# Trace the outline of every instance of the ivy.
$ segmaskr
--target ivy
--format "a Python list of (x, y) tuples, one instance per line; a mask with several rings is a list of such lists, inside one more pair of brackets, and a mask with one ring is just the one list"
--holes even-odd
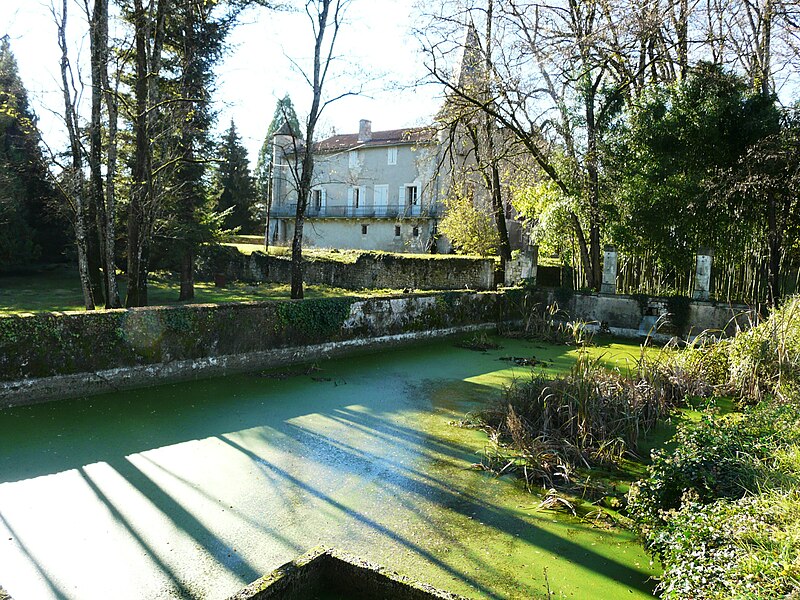
[(636, 294), (631, 294), (631, 298), (635, 300), (638, 304), (641, 316), (644, 316), (649, 306), (650, 298), (648, 294), (640, 293), (634, 293)]
[(670, 321), (678, 333), (683, 333), (689, 323), (689, 319), (691, 306), (691, 298), (681, 295), (676, 295), (666, 299), (666, 305), (669, 315)]
[(351, 306), (354, 300), (350, 298), (328, 298), (326, 299), (307, 299), (299, 301), (288, 301), (277, 304), (275, 313), (276, 319), (275, 332), (291, 329), (304, 336), (314, 339), (329, 336), (338, 332), (350, 314)]

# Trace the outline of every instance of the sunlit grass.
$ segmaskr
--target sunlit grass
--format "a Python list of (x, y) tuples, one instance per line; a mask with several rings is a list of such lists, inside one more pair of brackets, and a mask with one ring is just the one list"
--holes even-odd
[[(43, 312), (79, 311), (84, 309), (78, 273), (71, 267), (55, 267), (37, 274), (5, 277), (0, 278), (0, 315), (14, 315)], [(180, 287), (179, 280), (167, 273), (152, 274), (147, 285), (150, 306), (236, 302), (247, 302), (286, 299), (290, 298), (290, 284), (268, 283), (253, 284), (233, 282), (223, 287), (215, 287), (214, 282), (195, 282), (195, 298), (190, 302), (178, 302)], [(359, 297), (385, 296), (400, 293), (399, 290), (373, 290), (358, 292), (322, 285), (306, 285), (304, 294), (308, 298), (320, 298), (350, 296)], [(119, 277), (120, 291), (123, 297), (127, 288), (125, 277)]]

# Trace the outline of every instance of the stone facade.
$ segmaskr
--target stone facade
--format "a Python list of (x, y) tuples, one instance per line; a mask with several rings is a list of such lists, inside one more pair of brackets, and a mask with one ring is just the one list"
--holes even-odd
[[(315, 144), (315, 161), (313, 187), (306, 213), (307, 225), (304, 231), (304, 246), (331, 248), (352, 248), (401, 252), (429, 252), (433, 247), (437, 220), (442, 211), (440, 200), (440, 182), (437, 173), (439, 146), (435, 131), (431, 128), (413, 128), (372, 132), (370, 121), (361, 120), (359, 133), (333, 136)], [(292, 240), (297, 199), (293, 171), (296, 167), (296, 150), (293, 138), (286, 131), (274, 136), (272, 202), (270, 213), (270, 238), (273, 244), (286, 245)]]

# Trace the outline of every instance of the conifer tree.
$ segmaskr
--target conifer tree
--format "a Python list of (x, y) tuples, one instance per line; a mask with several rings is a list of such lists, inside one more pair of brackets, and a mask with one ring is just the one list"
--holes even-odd
[(67, 223), (55, 213), (53, 208), (55, 195), (38, 145), (39, 139), (35, 116), (28, 103), (27, 92), (19, 75), (16, 61), (7, 36), (0, 39), (0, 267), (9, 267), (40, 259), (51, 261), (60, 260), (67, 242)]
[(253, 209), (256, 199), (256, 191), (254, 179), (251, 175), (248, 162), (246, 149), (243, 145), (236, 129), (235, 123), (231, 121), (230, 127), (224, 135), (222, 143), (219, 149), (220, 161), (215, 180), (217, 199), (217, 208), (219, 212), (228, 211), (224, 218), (223, 225), (226, 229), (237, 229), (243, 233), (252, 233), (258, 225), (253, 216)]

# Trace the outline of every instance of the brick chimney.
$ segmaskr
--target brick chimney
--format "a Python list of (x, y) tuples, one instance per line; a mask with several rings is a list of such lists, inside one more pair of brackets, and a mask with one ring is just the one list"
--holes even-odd
[(371, 121), (363, 119), (359, 123), (359, 127), (358, 142), (366, 142), (371, 140), (372, 138)]

